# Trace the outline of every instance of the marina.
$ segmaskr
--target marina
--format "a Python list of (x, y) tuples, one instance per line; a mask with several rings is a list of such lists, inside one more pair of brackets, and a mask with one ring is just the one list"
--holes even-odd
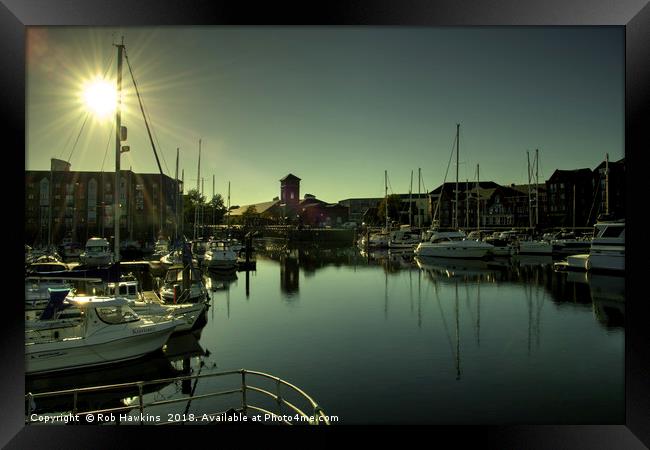
[[(206, 111), (224, 106), (211, 89), (187, 90), (178, 98), (172, 89), (153, 89), (147, 77), (177, 77), (177, 72), (151, 72), (139, 44), (147, 41), (112, 34), (110, 49), (97, 49), (103, 75), (83, 82), (84, 120), (62, 149), (38, 146), (39, 169), (26, 169), (25, 280), (25, 424), (74, 423), (184, 425), (235, 422), (296, 425), (371, 424), (569, 424), (622, 423), (625, 418), (625, 157), (609, 159), (618, 152), (615, 144), (600, 144), (579, 158), (564, 149), (562, 141), (545, 141), (547, 127), (516, 141), (511, 130), (492, 134), (491, 111), (482, 111), (483, 122), (468, 118), (462, 109), (437, 120), (416, 132), (396, 138), (414, 116), (404, 116), (400, 127), (376, 111), (399, 111), (395, 104), (342, 116), (354, 123), (366, 114), (378, 114), (367, 144), (349, 147), (323, 147), (314, 159), (302, 149), (329, 118), (294, 128), (293, 123), (274, 139), (256, 141), (258, 134), (277, 132), (274, 116), (262, 103), (255, 133), (237, 107), (254, 117), (258, 110), (234, 96), (228, 100), (238, 125), (226, 126), (231, 117)], [(248, 88), (230, 87), (242, 96), (271, 80), (277, 67), (260, 57), (260, 70), (242, 69)], [(252, 105), (268, 94), (272, 104), (292, 104), (291, 89), (279, 82), (248, 98)], [(104, 136), (74, 153), (89, 116), (94, 121), (90, 131)], [(286, 112), (286, 117), (302, 118), (311, 105)], [(172, 119), (163, 105), (171, 99), (179, 108)], [(164, 154), (176, 156), (172, 172)], [(432, 95), (425, 104), (435, 106), (439, 95)], [(204, 187), (212, 174), (211, 193)], [(367, 106), (377, 100), (364, 94)], [(62, 39), (77, 35), (62, 30)], [(358, 131), (347, 131), (352, 143)], [(253, 75), (270, 71), (268, 78)]]
[[(35, 378), (32, 390), (34, 409), (44, 412), (38, 393), (102, 385), (125, 384), (123, 393), (112, 397), (105, 391), (76, 393), (96, 410), (121, 407), (129, 415), (138, 415), (137, 382), (151, 380), (143, 392), (144, 403), (181, 399), (185, 401), (147, 407), (149, 414), (209, 414), (242, 406), (240, 396), (233, 400), (200, 398), (220, 390), (222, 385), (208, 375), (254, 367), (282, 378), (313, 394), (325, 412), (339, 417), (340, 423), (387, 423), (382, 408), (400, 411), (399, 420), (391, 415), (390, 423), (502, 423), (554, 423), (589, 423), (621, 419), (624, 413), (622, 373), (625, 306), (622, 276), (554, 272), (551, 258), (532, 256), (513, 257), (505, 262), (422, 257), (386, 250), (367, 253), (353, 246), (325, 248), (301, 245), (292, 247), (279, 240), (256, 240), (257, 270), (217, 275), (206, 271), (203, 278), (211, 299), (204, 326), (180, 337), (192, 344), (170, 354), (173, 341), (150, 364), (143, 360), (115, 378), (98, 371), (77, 375), (85, 384), (78, 384), (74, 375), (65, 375), (70, 382), (57, 385), (60, 376)], [(61, 399), (58, 413), (74, 407)], [(180, 378), (172, 377), (173, 368), (181, 369)], [(568, 366), (566, 361), (578, 359), (581, 364)], [(538, 389), (527, 389), (531, 379)], [(427, 407), (427, 416), (421, 415), (421, 407)]]

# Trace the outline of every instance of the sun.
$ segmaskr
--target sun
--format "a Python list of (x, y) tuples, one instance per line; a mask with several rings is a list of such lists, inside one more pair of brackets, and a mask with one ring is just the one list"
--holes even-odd
[(88, 109), (94, 113), (99, 118), (105, 118), (115, 111), (117, 100), (117, 94), (114, 84), (106, 80), (97, 78), (87, 83), (86, 84), (83, 89), (83, 98)]

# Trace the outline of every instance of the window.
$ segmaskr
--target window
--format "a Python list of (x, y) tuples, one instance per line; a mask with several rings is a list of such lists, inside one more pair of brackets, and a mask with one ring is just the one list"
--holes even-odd
[(98, 318), (102, 321), (109, 324), (117, 324), (136, 321), (140, 319), (135, 312), (125, 305), (115, 306), (95, 308)]

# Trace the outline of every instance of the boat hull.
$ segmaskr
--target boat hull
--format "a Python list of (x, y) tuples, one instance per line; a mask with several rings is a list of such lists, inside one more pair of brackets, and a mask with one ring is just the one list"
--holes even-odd
[(175, 329), (175, 322), (168, 322), (164, 324), (158, 324), (145, 328), (131, 328), (131, 335), (126, 335), (107, 341), (99, 341), (93, 337), (68, 339), (60, 342), (25, 344), (25, 370), (27, 374), (34, 374), (67, 370), (94, 366), (135, 359), (161, 349)]
[(416, 249), (415, 252), (418, 256), (435, 257), (448, 258), (473, 259), (479, 259), (487, 257), (490, 253), (493, 247), (481, 247), (477, 246), (465, 247), (456, 245), (449, 246), (420, 244)]

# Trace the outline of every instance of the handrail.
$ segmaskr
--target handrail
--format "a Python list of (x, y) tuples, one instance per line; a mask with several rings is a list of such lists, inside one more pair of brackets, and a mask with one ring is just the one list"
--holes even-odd
[[(329, 420), (322, 409), (312, 397), (293, 384), (278, 377), (262, 372), (243, 369), (208, 374), (189, 375), (145, 381), (132, 382), (38, 393), (27, 393), (25, 397), (27, 404), (27, 411), (26, 424), (38, 421), (31, 418), (38, 398), (73, 395), (73, 403), (71, 411), (75, 414), (87, 415), (114, 412), (138, 408), (140, 413), (140, 423), (142, 423), (145, 408), (184, 402), (188, 401), (187, 397), (177, 399), (153, 401), (148, 403), (144, 403), (143, 388), (148, 385), (165, 384), (181, 381), (213, 378), (231, 375), (241, 375), (241, 386), (238, 388), (197, 395), (191, 394), (190, 399), (200, 399), (232, 394), (241, 392), (242, 396), (241, 407), (237, 411), (247, 414), (248, 410), (263, 412), (287, 424), (292, 424), (285, 416), (280, 415), (282, 406), (285, 405), (311, 425), (330, 424)], [(138, 394), (138, 401), (132, 405), (121, 407), (90, 411), (78, 411), (78, 398), (80, 394), (126, 388), (137, 388)], [(249, 403), (247, 396), (248, 391), (259, 393), (275, 401), (278, 406), (278, 414)], [(283, 397), (280, 391), (280, 386), (286, 386), (307, 401), (313, 413), (310, 415)], [(256, 386), (251, 385), (246, 379), (248, 375), (276, 381), (276, 394)], [(175, 423), (173, 420), (165, 423)], [(215, 414), (206, 414), (210, 416)]]

